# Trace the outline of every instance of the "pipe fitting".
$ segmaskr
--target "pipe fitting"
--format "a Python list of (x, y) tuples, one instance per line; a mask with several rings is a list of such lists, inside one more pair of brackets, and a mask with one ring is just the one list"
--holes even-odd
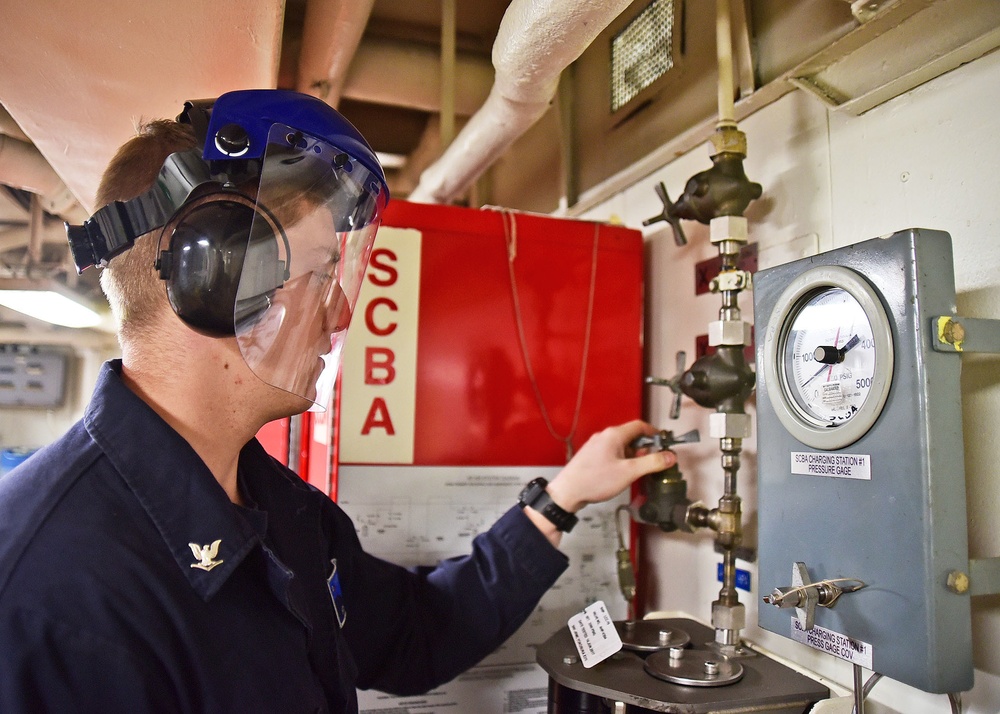
[(721, 124), (716, 130), (710, 138), (710, 140), (716, 153), (731, 153), (738, 154), (744, 157), (747, 155), (747, 141), (745, 133), (740, 130), (733, 124)]
[(712, 438), (749, 438), (751, 434), (751, 417), (747, 414), (718, 412), (709, 415), (709, 433)]
[[(726, 604), (716, 600), (712, 605), (712, 625), (718, 630), (738, 631), (744, 629), (746, 622), (745, 606), (741, 603), (735, 604)], [(735, 644), (727, 642), (719, 644)]]
[(733, 346), (744, 346), (751, 343), (752, 328), (747, 322), (740, 320), (736, 321), (730, 320), (719, 320), (710, 322), (708, 328), (708, 342), (710, 346), (728, 345)]
[(711, 219), (710, 224), (710, 242), (714, 245), (718, 245), (724, 242), (736, 244), (725, 246), (730, 248), (735, 247), (735, 251), (719, 251), (735, 255), (739, 253), (741, 247), (748, 242), (748, 222), (745, 216), (739, 215), (721, 215)]
[(692, 533), (694, 529), (701, 528), (712, 528), (712, 517), (713, 511), (710, 511), (702, 502), (696, 502), (691, 504), (687, 507), (684, 521)]

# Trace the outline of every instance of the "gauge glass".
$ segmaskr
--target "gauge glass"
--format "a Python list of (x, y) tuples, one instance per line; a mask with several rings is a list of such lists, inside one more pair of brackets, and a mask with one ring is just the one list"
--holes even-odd
[(851, 420), (861, 409), (870, 394), (876, 374), (877, 349), (872, 326), (863, 307), (851, 293), (839, 287), (825, 287), (806, 295), (792, 317), (784, 343), (782, 356), (786, 388), (792, 401), (807, 420), (823, 427), (839, 427)]

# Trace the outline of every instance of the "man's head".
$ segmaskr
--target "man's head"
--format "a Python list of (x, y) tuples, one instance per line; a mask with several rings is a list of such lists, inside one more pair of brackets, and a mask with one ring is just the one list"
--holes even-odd
[[(157, 314), (167, 307), (166, 292), (154, 266), (158, 251), (158, 229), (137, 238), (133, 248), (114, 257), (100, 275), (100, 281), (117, 323), (119, 339), (124, 346), (149, 335), (154, 328)], [(172, 154), (197, 148), (194, 133), (189, 125), (167, 120), (157, 120), (140, 126), (138, 134), (120, 148), (104, 172), (96, 196), (97, 205), (102, 207), (117, 201), (129, 201), (147, 192), (154, 183), (165, 160)]]
[[(92, 264), (107, 265), (101, 281), (119, 323), (122, 346), (154, 337), (160, 317), (171, 310), (192, 329), (211, 336), (236, 340), (240, 353), (254, 374), (266, 383), (314, 401), (321, 355), (337, 354), (361, 282), (381, 212), (388, 198), (383, 172), (369, 146), (347, 121), (319, 99), (281, 90), (254, 90), (228, 93), (213, 102), (189, 102), (177, 122), (151, 122), (118, 152), (102, 180), (98, 198), (105, 206), (82, 226), (66, 228), (80, 270)], [(336, 371), (335, 359), (325, 358), (329, 368)], [(299, 354), (306, 344), (312, 355)]]

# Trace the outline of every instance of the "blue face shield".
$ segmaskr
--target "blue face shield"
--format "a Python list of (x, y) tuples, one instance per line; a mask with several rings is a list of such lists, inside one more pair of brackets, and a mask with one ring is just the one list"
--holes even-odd
[(328, 405), (343, 343), (382, 212), (389, 198), (384, 176), (372, 151), (353, 127), (328, 105), (313, 97), (280, 90), (252, 90), (224, 95), (214, 102), (189, 103), (179, 120), (191, 123), (204, 148), (173, 154), (166, 160), (154, 186), (141, 197), (103, 207), (82, 226), (66, 226), (78, 270), (104, 264), (130, 247), (138, 236), (159, 230), (158, 268), (173, 310), (193, 328), (211, 335), (234, 336), (246, 363), (263, 382), (321, 405)]

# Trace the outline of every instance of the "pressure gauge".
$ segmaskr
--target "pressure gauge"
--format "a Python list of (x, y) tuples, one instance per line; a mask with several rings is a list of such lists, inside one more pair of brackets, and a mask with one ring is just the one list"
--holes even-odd
[(939, 334), (943, 320), (957, 315), (951, 237), (944, 231), (908, 229), (761, 270), (755, 274), (753, 295), (756, 333), (757, 416), (758, 582), (761, 592), (790, 592), (801, 586), (852, 577), (871, 586), (837, 599), (834, 607), (817, 607), (813, 618), (789, 616), (795, 609), (763, 606), (758, 609), (758, 623), (764, 629), (929, 692), (960, 691), (973, 685), (971, 604), (968, 594), (948, 585), (969, 569), (961, 394), (961, 362)]
[(879, 297), (865, 279), (853, 271), (839, 266), (820, 266), (804, 272), (791, 282), (778, 299), (766, 332), (764, 349), (767, 378), (775, 387), (767, 393), (780, 421), (796, 439), (817, 449), (830, 450), (844, 447), (856, 441), (866, 433), (879, 417), (888, 395), (893, 373), (893, 344), (890, 323)]

